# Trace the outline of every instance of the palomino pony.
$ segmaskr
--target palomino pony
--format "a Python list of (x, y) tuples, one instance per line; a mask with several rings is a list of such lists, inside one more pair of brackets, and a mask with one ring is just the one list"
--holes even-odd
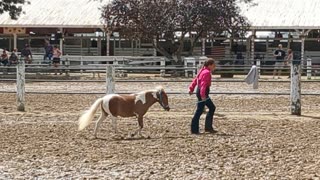
[(164, 110), (169, 111), (170, 109), (168, 102), (168, 98), (167, 95), (162, 87), (157, 87), (156, 89), (147, 91), (143, 91), (139, 93), (135, 94), (127, 95), (109, 94), (95, 101), (88, 111), (83, 114), (79, 119), (79, 130), (82, 130), (88, 126), (92, 122), (94, 115), (100, 106), (102, 111), (100, 116), (95, 125), (94, 134), (95, 138), (97, 138), (97, 130), (101, 122), (109, 115), (111, 116), (113, 127), (116, 134), (117, 132), (117, 126), (116, 121), (118, 116), (123, 117), (133, 117), (133, 116), (137, 117), (139, 125), (139, 129), (133, 134), (133, 136), (138, 133), (141, 137), (141, 131), (143, 127), (143, 117), (152, 105), (157, 102), (162, 106)]

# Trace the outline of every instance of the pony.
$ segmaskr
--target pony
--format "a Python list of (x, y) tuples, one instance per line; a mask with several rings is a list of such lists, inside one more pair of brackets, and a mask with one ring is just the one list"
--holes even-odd
[(134, 94), (127, 95), (111, 94), (106, 95), (103, 97), (98, 99), (91, 105), (90, 109), (83, 114), (79, 119), (79, 129), (80, 131), (87, 127), (92, 121), (94, 117), (94, 115), (100, 106), (101, 111), (102, 111), (100, 116), (97, 121), (94, 130), (94, 137), (97, 138), (97, 131), (102, 121), (107, 118), (108, 114), (111, 118), (113, 128), (116, 134), (118, 133), (117, 128), (117, 117), (137, 117), (138, 121), (139, 127), (132, 136), (134, 136), (138, 133), (141, 137), (141, 131), (143, 127), (143, 117), (151, 106), (157, 102), (162, 106), (165, 111), (169, 111), (170, 109), (168, 102), (168, 97), (163, 88), (161, 87), (157, 87), (152, 90), (144, 91)]

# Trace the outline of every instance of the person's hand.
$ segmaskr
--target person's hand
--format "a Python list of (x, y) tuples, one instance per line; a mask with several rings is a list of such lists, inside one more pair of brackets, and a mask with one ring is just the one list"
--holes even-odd
[(192, 95), (194, 93), (191, 91), (189, 91), (189, 95)]

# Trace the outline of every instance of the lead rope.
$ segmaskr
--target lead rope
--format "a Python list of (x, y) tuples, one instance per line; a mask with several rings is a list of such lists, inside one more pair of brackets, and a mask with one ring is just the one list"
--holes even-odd
[(194, 107), (192, 115), (193, 114), (194, 114), (198, 104), (202, 102), (205, 102), (210, 99), (208, 96), (208, 98), (204, 99), (206, 100), (198, 101)]

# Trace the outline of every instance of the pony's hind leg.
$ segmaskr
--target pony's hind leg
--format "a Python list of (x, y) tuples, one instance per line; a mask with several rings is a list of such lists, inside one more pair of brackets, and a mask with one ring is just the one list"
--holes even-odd
[(115, 134), (119, 133), (118, 132), (117, 127), (117, 123), (116, 120), (117, 122), (117, 117), (113, 116), (111, 116), (112, 122), (112, 124)]
[(134, 132), (136, 133), (132, 134), (132, 137), (136, 135), (137, 134), (141, 137), (142, 136), (141, 131), (143, 127), (143, 118), (144, 117), (140, 116), (138, 118), (139, 128)]
[(94, 137), (97, 138), (97, 130), (103, 120), (106, 119), (107, 115), (106, 113), (102, 111), (101, 114), (96, 123), (94, 131)]

